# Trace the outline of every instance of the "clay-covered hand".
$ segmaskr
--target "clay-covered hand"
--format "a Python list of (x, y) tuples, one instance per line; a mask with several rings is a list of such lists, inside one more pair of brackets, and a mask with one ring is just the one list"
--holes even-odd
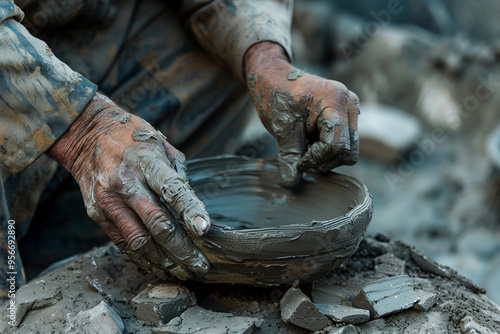
[(264, 126), (277, 139), (279, 146), (279, 184), (290, 188), (299, 182), (303, 170), (314, 169), (323, 173), (342, 165), (352, 165), (356, 163), (359, 155), (359, 141), (357, 127), (359, 108), (359, 98), (341, 83), (305, 73), (293, 67), (281, 47), (277, 44), (269, 42), (262, 42), (251, 47), (247, 52), (245, 58), (245, 71), (247, 84)]
[(175, 211), (189, 230), (196, 235), (202, 235), (210, 229), (210, 220), (203, 204), (196, 196), (187, 181), (184, 155), (166, 141), (165, 137), (142, 119), (124, 111), (102, 94), (97, 93), (91, 102), (63, 136), (54, 144), (48, 153), (61, 162), (78, 183), (82, 192), (87, 212), (92, 220), (99, 224), (121, 251), (129, 255), (132, 259), (160, 275), (166, 270), (180, 279), (186, 279), (192, 275), (205, 275), (209, 269), (209, 263), (205, 256), (196, 248), (186, 232), (173, 215), (161, 202), (160, 197)]

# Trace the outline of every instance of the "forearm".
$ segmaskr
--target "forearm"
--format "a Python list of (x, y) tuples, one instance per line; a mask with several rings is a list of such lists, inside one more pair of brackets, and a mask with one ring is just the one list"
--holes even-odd
[(0, 1), (0, 148), (0, 160), (2, 167), (13, 173), (19, 172), (28, 166), (51, 147), (54, 143), (70, 126), (95, 94), (97, 87), (79, 74), (73, 71), (66, 65), (54, 56), (46, 44), (30, 35), (28, 31), (18, 22), (22, 19), (23, 13), (10, 1)]
[[(195, 10), (186, 5), (181, 9), (184, 14), (189, 13), (189, 23), (193, 32), (202, 46), (216, 58), (221, 60), (231, 67), (236, 76), (243, 81), (245, 77), (244, 64), (244, 56), (253, 45), (265, 41), (273, 42), (281, 46), (285, 53), (287, 58), (291, 59), (291, 19), (293, 7), (293, 0), (271, 0), (257, 1), (243, 0), (223, 1), (217, 0), (210, 2), (203, 7)], [(184, 3), (194, 3), (191, 1), (184, 1)]]

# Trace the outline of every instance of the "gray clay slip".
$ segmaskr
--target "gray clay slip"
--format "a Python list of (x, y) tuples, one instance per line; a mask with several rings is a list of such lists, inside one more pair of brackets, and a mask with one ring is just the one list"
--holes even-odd
[(365, 186), (353, 177), (335, 173), (324, 175), (306, 172), (299, 186), (293, 190), (282, 188), (277, 184), (278, 170), (276, 159), (254, 160), (233, 156), (224, 156), (212, 158), (193, 160), (188, 163), (189, 177), (191, 185), (200, 199), (204, 202), (212, 222), (211, 230), (203, 237), (191, 235), (195, 244), (207, 257), (212, 266), (208, 274), (194, 279), (204, 282), (223, 283), (236, 283), (265, 286), (289, 285), (293, 283), (305, 283), (322, 276), (338, 266), (355, 252), (371, 219), (372, 213), (372, 200)]

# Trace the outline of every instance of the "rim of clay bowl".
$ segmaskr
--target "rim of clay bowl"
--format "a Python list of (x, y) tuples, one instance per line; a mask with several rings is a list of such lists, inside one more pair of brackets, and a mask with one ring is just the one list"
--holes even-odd
[(499, 170), (500, 172), (500, 126), (498, 126), (492, 133), (488, 138), (487, 145), (487, 153), (489, 157), (490, 160), (498, 172)]
[[(360, 181), (353, 177), (336, 173), (324, 175), (308, 172), (304, 174), (302, 183), (315, 184), (319, 180), (323, 180), (318, 186), (325, 188), (334, 186), (341, 190), (343, 199), (351, 196), (355, 203), (346, 208), (344, 214), (324, 220), (312, 220), (308, 222), (282, 225), (271, 227), (263, 227), (243, 229), (234, 229), (212, 218), (212, 227), (205, 237), (191, 236), (195, 244), (208, 257), (212, 267), (206, 276), (191, 278), (202, 282), (244, 284), (267, 286), (286, 285), (309, 282), (326, 274), (337, 267), (354, 253), (362, 239), (372, 216), (372, 199), (367, 189)], [(208, 212), (212, 216), (210, 198), (217, 198), (216, 192), (200, 191), (201, 187), (208, 184), (219, 187), (219, 191), (229, 187), (234, 180), (259, 180), (270, 181), (265, 184), (268, 189), (261, 189), (255, 184), (256, 191), (277, 191), (294, 197), (305, 196), (288, 189), (283, 189), (277, 185), (277, 159), (251, 159), (239, 156), (221, 156), (192, 160), (188, 162), (189, 179), (191, 185), (201, 200), (205, 202)]]

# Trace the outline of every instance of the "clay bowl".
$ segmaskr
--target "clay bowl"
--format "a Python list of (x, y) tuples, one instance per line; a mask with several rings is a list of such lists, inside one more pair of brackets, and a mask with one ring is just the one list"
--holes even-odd
[(293, 191), (277, 186), (277, 160), (254, 160), (233, 156), (221, 156), (190, 161), (188, 165), (190, 183), (199, 197), (205, 204), (212, 221), (212, 228), (205, 237), (192, 237), (196, 245), (204, 252), (211, 264), (211, 270), (206, 276), (194, 278), (202, 282), (244, 284), (266, 286), (289, 285), (296, 282), (304, 283), (320, 277), (337, 267), (355, 252), (372, 217), (372, 200), (365, 186), (353, 177), (335, 173), (324, 175), (306, 172), (299, 187)]

